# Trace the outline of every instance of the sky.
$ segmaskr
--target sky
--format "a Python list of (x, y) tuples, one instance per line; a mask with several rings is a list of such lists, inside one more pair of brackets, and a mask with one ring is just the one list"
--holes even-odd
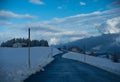
[(80, 39), (89, 37), (93, 36), (97, 36), (103, 34), (119, 33), (120, 31), (120, 0), (0, 0), (0, 43), (7, 40), (14, 38), (27, 38), (28, 34), (28, 29), (30, 26), (31, 30), (31, 40), (35, 39), (39, 40), (43, 39), (48, 40), (50, 45), (62, 44), (63, 43), (74, 41)]

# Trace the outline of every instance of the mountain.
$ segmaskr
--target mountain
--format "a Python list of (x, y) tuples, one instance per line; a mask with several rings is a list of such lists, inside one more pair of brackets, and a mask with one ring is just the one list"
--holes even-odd
[(116, 33), (118, 34), (103, 34), (99, 36), (86, 38), (71, 42), (67, 43), (62, 46), (64, 46), (68, 48), (72, 47), (73, 46), (77, 46), (82, 49), (88, 51), (99, 52), (116, 53), (114, 52), (120, 53), (120, 34)]

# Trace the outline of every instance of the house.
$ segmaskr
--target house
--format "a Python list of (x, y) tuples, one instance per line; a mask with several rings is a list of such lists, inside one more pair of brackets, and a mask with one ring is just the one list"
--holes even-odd
[(76, 48), (74, 46), (71, 50), (71, 51), (76, 52), (80, 51)]
[(77, 47), (71, 47), (69, 50), (73, 52), (80, 52), (80, 49)]
[(13, 46), (15, 48), (23, 47), (27, 45), (28, 44), (22, 43), (14, 43)]
[(22, 44), (20, 43), (14, 43), (13, 46), (14, 48), (21, 47), (22, 47)]

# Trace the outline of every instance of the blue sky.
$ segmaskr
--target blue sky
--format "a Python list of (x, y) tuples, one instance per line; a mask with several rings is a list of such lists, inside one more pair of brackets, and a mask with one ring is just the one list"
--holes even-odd
[(1, 38), (0, 42), (13, 38), (23, 37), (26, 38), (27, 36), (27, 31), (28, 27), (31, 27), (32, 34), (31, 37), (33, 39), (44, 39), (48, 40), (50, 44), (55, 44), (73, 41), (79, 39), (88, 37), (92, 36), (96, 36), (105, 33), (116, 33), (120, 31), (119, 24), (118, 22), (120, 18), (119, 12), (120, 13), (119, 8), (120, 10), (120, 4), (119, 0), (0, 0), (0, 27), (0, 38)]
[[(44, 3), (42, 4), (38, 4), (32, 3), (28, 0), (1, 0), (0, 6), (1, 5), (2, 5), (0, 9), (3, 10), (11, 11), (15, 13), (23, 14), (28, 13), (31, 15), (37, 16), (39, 20), (49, 20), (55, 17), (60, 18), (66, 17), (68, 16), (72, 16), (78, 14), (89, 13), (100, 10), (102, 11), (110, 8), (106, 7), (113, 2), (115, 1), (113, 0), (42, 0), (40, 1)], [(80, 1), (81, 2), (85, 3), (85, 5), (80, 5)]]

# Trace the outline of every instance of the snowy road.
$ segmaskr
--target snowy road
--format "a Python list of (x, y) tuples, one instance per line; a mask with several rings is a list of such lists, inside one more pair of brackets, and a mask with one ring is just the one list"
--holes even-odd
[(50, 64), (47, 66), (46, 67), (44, 72), (37, 72), (37, 73), (32, 75), (27, 79), (23, 82), (120, 82), (120, 76), (115, 75), (106, 71), (99, 69), (90, 65), (86, 64), (76, 61), (68, 59), (65, 59), (61, 57), (62, 54), (55, 56), (56, 59)]

